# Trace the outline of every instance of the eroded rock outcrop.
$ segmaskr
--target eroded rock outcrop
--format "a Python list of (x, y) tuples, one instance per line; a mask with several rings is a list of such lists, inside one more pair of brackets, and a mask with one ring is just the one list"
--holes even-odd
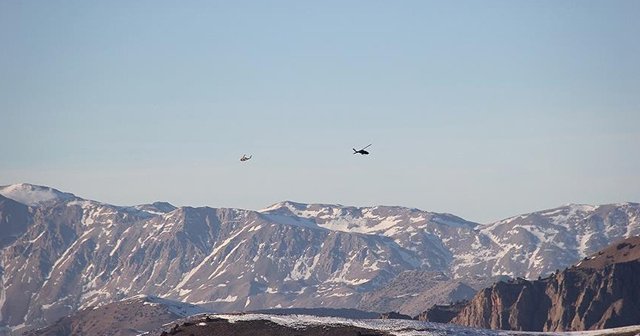
[(414, 317), (415, 320), (431, 322), (442, 323), (450, 323), (453, 318), (457, 316), (460, 312), (469, 302), (468, 300), (464, 300), (452, 304), (446, 305), (435, 305), (426, 311), (423, 312)]
[(520, 279), (510, 282), (499, 282), (479, 292), (451, 321), (452, 323), (483, 328), (532, 331), (562, 331), (598, 329), (640, 324), (640, 237), (633, 237), (615, 244), (600, 252), (587, 258), (577, 265), (554, 274), (547, 278), (534, 281)]

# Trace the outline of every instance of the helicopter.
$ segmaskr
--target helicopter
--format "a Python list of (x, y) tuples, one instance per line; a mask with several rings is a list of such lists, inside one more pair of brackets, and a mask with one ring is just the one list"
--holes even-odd
[(252, 155), (251, 155), (247, 157), (247, 156), (243, 154), (243, 155), (240, 159), (240, 161), (247, 161), (251, 159), (252, 157)]
[(354, 154), (368, 155), (370, 153), (364, 149), (368, 148), (373, 144), (370, 144), (366, 146), (359, 150), (355, 150), (357, 149), (353, 148)]

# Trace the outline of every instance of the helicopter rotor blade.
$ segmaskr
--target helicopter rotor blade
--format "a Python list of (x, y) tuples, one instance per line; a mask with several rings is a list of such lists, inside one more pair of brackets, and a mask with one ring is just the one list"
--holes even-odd
[(363, 150), (371, 146), (373, 144), (370, 144), (365, 147), (361, 149)]

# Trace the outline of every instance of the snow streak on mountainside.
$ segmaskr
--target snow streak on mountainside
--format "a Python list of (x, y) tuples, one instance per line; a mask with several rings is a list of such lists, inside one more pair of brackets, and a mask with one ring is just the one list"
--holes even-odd
[(491, 273), (532, 278), (542, 275), (547, 275), (557, 269), (561, 269), (575, 263), (578, 260), (603, 248), (619, 239), (640, 235), (640, 206), (637, 202), (596, 206), (571, 204), (558, 208), (517, 216), (494, 223), (482, 229), (479, 233), (488, 238), (499, 247), (498, 252), (493, 258)]
[(163, 202), (129, 207), (121, 207), (83, 199), (50, 188), (22, 184), (0, 187), (0, 225), (13, 228), (0, 252), (0, 324), (16, 328), (26, 325), (45, 325), (75, 310), (139, 294), (149, 294), (203, 305), (217, 311), (245, 310), (284, 307), (357, 307), (366, 294), (414, 271), (437, 271), (456, 281), (502, 275), (537, 277), (565, 267), (617, 239), (640, 234), (640, 205), (633, 203), (589, 207), (572, 205), (511, 218), (485, 226), (450, 215), (399, 207), (359, 207), (282, 202), (260, 211), (184, 207), (178, 208)]
[(385, 207), (359, 208), (334, 205), (302, 204), (291, 202), (282, 202), (260, 212), (283, 219), (303, 221), (307, 224), (339, 231), (381, 235), (391, 238), (400, 245), (419, 255), (423, 266), (432, 266), (433, 270), (447, 270), (456, 278), (471, 276), (489, 277), (502, 275), (532, 277), (547, 274), (570, 265), (581, 258), (606, 246), (614, 240), (640, 234), (639, 203), (628, 203), (596, 206), (572, 204), (553, 209), (517, 216), (486, 225), (469, 222), (452, 215), (434, 213), (399, 207)]

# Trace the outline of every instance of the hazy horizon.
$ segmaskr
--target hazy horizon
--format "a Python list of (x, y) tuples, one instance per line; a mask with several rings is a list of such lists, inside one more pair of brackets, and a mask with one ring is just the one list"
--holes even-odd
[[(216, 3), (204, 2), (177, 3), (169, 1), (60, 2), (0, 2), (0, 43), (6, 47), (0, 55), (0, 186), (23, 182), (47, 186), (111, 204), (128, 205), (165, 201), (180, 205), (260, 209), (284, 200), (359, 206), (396, 205), (454, 214), (480, 224), (571, 203), (602, 204), (640, 201), (640, 48), (640, 1), (431, 2), (342, 2), (302, 3), (293, 1)], [(352, 155), (352, 149), (371, 144), (369, 156)], [(254, 155), (249, 162), (238, 161), (243, 154)]]

